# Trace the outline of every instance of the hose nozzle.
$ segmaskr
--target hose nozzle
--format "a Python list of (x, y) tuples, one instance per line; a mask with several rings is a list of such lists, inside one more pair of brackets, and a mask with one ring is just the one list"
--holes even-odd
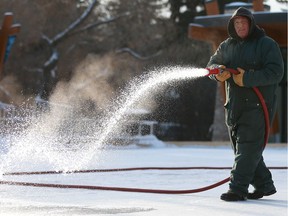
[(205, 76), (209, 76), (215, 74), (213, 75), (219, 74), (223, 72), (223, 69), (221, 68), (206, 68), (206, 71), (207, 69), (209, 73)]
[(209, 73), (205, 76), (207, 76), (220, 74), (224, 71), (228, 71), (233, 74), (239, 74), (239, 71), (235, 70), (231, 68), (224, 68), (226, 69), (220, 68), (206, 68), (206, 71), (207, 69)]

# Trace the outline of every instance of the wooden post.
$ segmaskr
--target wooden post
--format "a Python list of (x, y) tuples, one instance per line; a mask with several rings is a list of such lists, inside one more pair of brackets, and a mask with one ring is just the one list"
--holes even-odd
[(205, 0), (205, 7), (207, 15), (218, 15), (220, 13), (218, 4), (218, 0)]
[(255, 12), (260, 11), (264, 11), (264, 7), (263, 0), (253, 0), (253, 9)]
[(8, 12), (4, 14), (4, 18), (1, 29), (0, 30), (0, 79), (1, 79), (5, 61), (6, 60), (8, 56), (7, 56), (12, 44), (11, 45), (11, 40), (9, 42), (9, 38), (11, 39), (11, 37), (15, 37), (18, 32), (20, 31), (20, 27), (22, 27), (18, 24), (14, 24), (13, 26), (13, 14), (10, 12)]

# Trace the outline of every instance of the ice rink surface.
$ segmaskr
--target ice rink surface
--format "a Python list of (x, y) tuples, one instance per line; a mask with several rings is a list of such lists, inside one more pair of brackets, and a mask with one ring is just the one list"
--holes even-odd
[[(277, 190), (277, 194), (258, 200), (251, 200), (235, 202), (225, 202), (219, 199), (220, 195), (228, 190), (228, 183), (207, 191), (198, 193), (177, 195), (123, 192), (95, 190), (71, 189), (0, 185), (0, 216), (23, 215), (27, 216), (40, 215), (62, 216), (98, 215), (173, 216), (193, 216), (236, 216), (240, 215), (267, 216), (275, 215), (280, 216), (287, 216), (287, 170), (271, 170)], [(226, 170), (146, 170), (123, 172), (84, 173), (45, 175), (1, 176), (1, 180), (59, 184), (89, 185), (171, 190), (183, 190), (200, 188), (212, 184), (229, 177), (230, 169)], [(212, 142), (210, 147), (198, 145), (177, 147), (173, 145), (157, 148), (121, 148), (107, 150), (96, 159), (97, 163), (92, 161), (87, 169), (141, 167), (173, 167), (214, 166), (231, 167), (233, 162), (233, 153), (229, 146), (214, 146)], [(268, 144), (264, 152), (264, 159), (267, 166), (287, 166), (287, 146), (277, 147)], [(35, 170), (46, 170), (39, 167)], [(29, 170), (15, 170), (19, 171), (31, 171)]]

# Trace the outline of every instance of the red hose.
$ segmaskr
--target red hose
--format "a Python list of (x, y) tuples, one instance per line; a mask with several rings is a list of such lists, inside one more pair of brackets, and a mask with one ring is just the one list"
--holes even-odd
[[(149, 189), (134, 188), (112, 187), (102, 186), (80, 185), (76, 185), (54, 184), (50, 184), (38, 183), (26, 182), (4, 181), (0, 181), (0, 184), (13, 185), (22, 186), (45, 187), (55, 188), (70, 189), (79, 189), (102, 190), (112, 191), (129, 192), (148, 193), (165, 194), (181, 194), (196, 193), (201, 192), (212, 189), (228, 182), (231, 178), (227, 178), (214, 184), (196, 189), (182, 190), (171, 190)], [(231, 169), (231, 167), (137, 167), (133, 168), (127, 168), (107, 169), (85, 170), (72, 171), (69, 173), (81, 173), (104, 172), (114, 172), (124, 171), (147, 170), (170, 170), (205, 169), (205, 170), (209, 169), (218, 170)], [(22, 172), (6, 173), (2, 175), (28, 175), (51, 174), (59, 174), (66, 173), (63, 171), (40, 171), (36, 172)], [(284, 169), (288, 169), (288, 167), (269, 167), (269, 169), (276, 169), (280, 170)]]
[(181, 194), (196, 193), (212, 189), (213, 188), (217, 187), (229, 181), (230, 179), (231, 178), (227, 178), (225, 179), (209, 186), (196, 189), (186, 190), (169, 190), (151, 189), (133, 188), (113, 187), (98, 186), (80, 185), (74, 185), (54, 184), (48, 184), (38, 183), (24, 182), (4, 181), (0, 181), (0, 184), (14, 185), (23, 186), (44, 187), (60, 188), (73, 189), (79, 189), (100, 190), (107, 190), (114, 191), (129, 192), (146, 193), (167, 194)]
[(257, 87), (253, 87), (253, 89), (256, 95), (257, 95), (262, 106), (263, 111), (264, 115), (265, 123), (265, 137), (264, 142), (263, 149), (265, 149), (266, 145), (268, 142), (269, 134), (270, 130), (270, 126), (269, 113), (264, 99), (261, 93)]
[[(125, 171), (150, 170), (228, 170), (232, 168), (233, 167), (131, 167), (129, 168), (124, 168), (104, 169), (99, 169), (83, 170), (63, 171), (42, 171), (22, 172), (10, 172), (2, 174), (4, 176), (29, 175), (34, 175), (63, 174), (67, 174), (86, 173), (107, 172), (121, 172)], [(279, 170), (282, 169), (287, 169), (287, 167), (269, 167), (269, 169), (275, 169)]]
[(208, 170), (206, 169), (213, 170), (218, 170), (231, 169), (231, 167), (134, 167), (130, 168), (124, 168), (106, 169), (102, 169), (82, 170), (75, 170), (67, 172), (63, 171), (44, 171), (24, 172), (16, 172), (4, 173), (3, 175), (35, 175), (54, 174), (67, 174), (74, 173), (72, 174), (79, 173), (86, 173), (105, 172), (114, 172), (127, 171), (146, 170)]

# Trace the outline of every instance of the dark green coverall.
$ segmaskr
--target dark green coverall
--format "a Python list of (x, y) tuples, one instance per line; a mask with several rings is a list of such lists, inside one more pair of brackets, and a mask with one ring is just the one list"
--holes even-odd
[[(249, 184), (252, 184), (256, 190), (265, 193), (275, 190), (271, 173), (264, 163), (262, 154), (263, 150), (265, 130), (265, 123), (264, 114), (259, 99), (251, 87), (258, 87), (264, 98), (268, 109), (271, 121), (275, 111), (276, 97), (275, 92), (279, 82), (281, 81), (284, 72), (282, 55), (277, 43), (265, 34), (264, 30), (260, 29), (255, 23), (254, 18), (250, 11), (244, 8), (239, 8), (229, 21), (228, 26), (228, 32), (230, 37), (221, 43), (213, 56), (211, 57), (207, 67), (212, 68), (218, 67), (225, 64), (226, 68), (235, 68), (239, 67), (245, 70), (243, 80), (244, 88), (235, 84), (232, 77), (225, 81), (226, 92), (225, 115), (225, 120), (228, 127), (230, 137), (235, 156), (234, 163), (231, 173), (231, 178), (229, 186), (231, 191), (242, 196), (247, 196)], [(249, 36), (243, 40), (239, 37), (235, 31), (233, 23), (233, 17), (238, 16), (247, 16), (250, 20), (250, 25)], [(215, 79), (215, 75), (209, 78)]]

